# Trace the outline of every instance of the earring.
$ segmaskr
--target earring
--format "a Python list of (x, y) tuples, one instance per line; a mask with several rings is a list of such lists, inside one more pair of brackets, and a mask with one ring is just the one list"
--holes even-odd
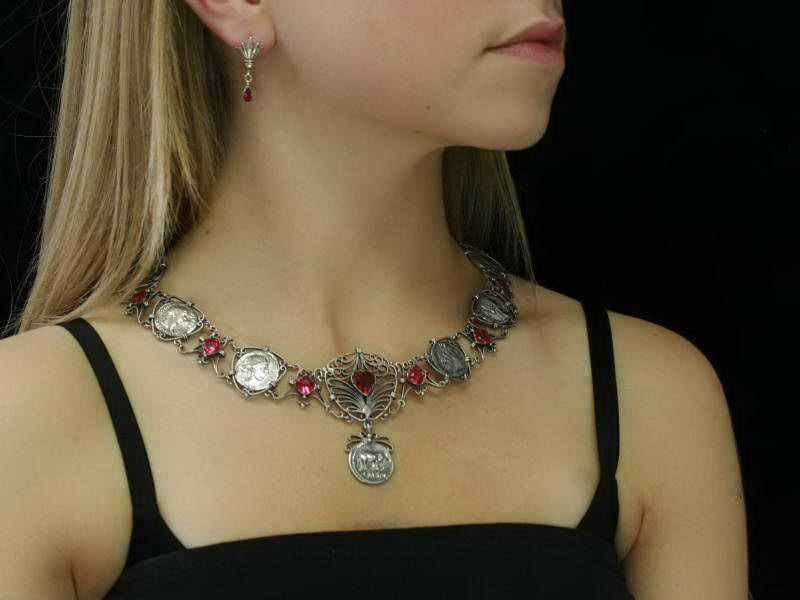
[(250, 70), (253, 66), (254, 61), (262, 48), (259, 42), (254, 43), (254, 39), (251, 34), (248, 41), (241, 44), (238, 48), (242, 54), (247, 71), (244, 78), (246, 84), (243, 91), (243, 98), (245, 102), (250, 102), (253, 98), (253, 92), (250, 86), (252, 80), (252, 76)]

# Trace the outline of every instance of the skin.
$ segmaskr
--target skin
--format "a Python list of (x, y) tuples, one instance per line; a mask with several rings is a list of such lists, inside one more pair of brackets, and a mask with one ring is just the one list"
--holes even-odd
[[(265, 46), (254, 67), (255, 102), (243, 103), (240, 86), (230, 91), (233, 145), (203, 221), (171, 250), (161, 288), (195, 301), (238, 344), (267, 342), (290, 360), (315, 367), (356, 346), (401, 360), (421, 351), (427, 336), (449, 335), (464, 326), (464, 300), (483, 287), (483, 280), (449, 235), (442, 206), (441, 158), (451, 144), (508, 150), (527, 148), (542, 138), (562, 69), (484, 51), (536, 21), (563, 18), (561, 2), (461, 0), (186, 0), (210, 29), (231, 46), (230, 70), (245, 74), (236, 47), (251, 34)], [(163, 519), (187, 548), (264, 535), (298, 532), (485, 522), (526, 522), (575, 527), (590, 503), (598, 478), (591, 371), (583, 312), (576, 301), (538, 285), (535, 311), (542, 327), (530, 327), (533, 304), (517, 278), (511, 277), (520, 310), (518, 326), (476, 378), (457, 390), (412, 400), (399, 418), (380, 423), (379, 431), (397, 442), (398, 472), (378, 488), (357, 485), (343, 469), (342, 441), (349, 430), (316, 407), (302, 414), (291, 400), (244, 402), (165, 344), (160, 346), (122, 315), (118, 300), (87, 316), (112, 355), (143, 435)], [(737, 455), (724, 396), (712, 366), (695, 346), (666, 328), (609, 310), (619, 395), (620, 455), (617, 476), (620, 508), (615, 547), (631, 592), (641, 600), (746, 598), (746, 527)], [(75, 340), (61, 327), (46, 327), (1, 341), (0, 362), (18, 376), (8, 394), (14, 422), (2, 430), (5, 488), (30, 484), (30, 473), (53, 473), (36, 495), (0, 494), (0, 513), (15, 516), (3, 523), (14, 560), (0, 555), (0, 580), (15, 578), (20, 597), (102, 598), (120, 576), (127, 556), (132, 514), (125, 467), (99, 386)]]
[[(461, 328), (463, 315), (452, 310), (483, 287), (482, 277), (462, 253), (447, 229), (441, 182), (442, 157), (446, 146), (467, 145), (496, 150), (518, 150), (537, 144), (547, 128), (552, 100), (564, 68), (486, 52), (533, 22), (563, 19), (561, 2), (541, 1), (490, 6), (483, 0), (324, 0), (306, 3), (293, 0), (186, 0), (206, 25), (230, 46), (230, 67), (237, 82), (227, 109), (233, 114), (232, 151), (209, 198), (211, 208), (200, 225), (167, 254), (168, 269), (162, 280), (163, 289), (180, 289), (203, 300), (209, 314), (230, 315), (230, 307), (236, 307), (236, 322), (248, 325), (237, 333), (268, 330), (274, 345), (304, 355), (295, 340), (298, 322), (313, 328), (320, 345), (319, 360), (324, 361), (348, 348), (386, 346), (386, 315), (392, 315), (392, 323), (414, 323), (417, 331), (433, 331), (445, 324)], [(237, 47), (251, 35), (264, 46), (253, 68), (254, 102), (241, 100), (245, 69)], [(392, 351), (416, 353), (418, 344), (404, 329), (392, 325)], [(210, 280), (222, 287), (209, 289)]]

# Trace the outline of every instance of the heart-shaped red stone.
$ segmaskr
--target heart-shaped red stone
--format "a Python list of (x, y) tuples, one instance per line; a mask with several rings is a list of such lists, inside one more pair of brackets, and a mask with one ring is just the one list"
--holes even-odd
[(375, 378), (374, 374), (368, 371), (356, 371), (351, 376), (351, 381), (364, 395), (368, 395), (375, 383)]

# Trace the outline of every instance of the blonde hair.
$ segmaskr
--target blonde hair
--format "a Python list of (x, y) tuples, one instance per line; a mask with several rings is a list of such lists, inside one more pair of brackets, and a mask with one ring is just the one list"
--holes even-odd
[[(204, 209), (204, 192), (212, 184), (225, 155), (228, 120), (225, 97), (230, 88), (225, 63), (230, 48), (214, 35), (182, 0), (150, 0), (142, 3), (119, 0), (70, 0), (65, 31), (63, 76), (50, 151), (41, 230), (37, 231), (35, 255), (22, 283), (33, 280), (21, 311), (13, 311), (2, 335), (59, 323), (91, 311), (111, 295), (128, 298), (147, 277), (157, 258), (195, 224)], [(505, 152), (455, 146), (444, 149), (443, 184), (448, 225), (453, 236), (486, 251), (515, 273), (528, 280), (536, 298), (531, 252)]]

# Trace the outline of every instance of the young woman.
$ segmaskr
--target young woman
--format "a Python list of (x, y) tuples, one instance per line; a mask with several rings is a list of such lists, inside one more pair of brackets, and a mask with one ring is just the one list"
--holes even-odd
[(309, 2), (290, 0), (72, 0), (69, 4), (63, 83), (44, 219), (31, 290), (0, 348), (4, 387), (0, 409), (0, 574), (3, 598), (296, 598), (355, 592), (392, 597), (481, 597), (745, 599), (747, 592), (746, 530), (737, 453), (724, 394), (710, 362), (688, 340), (662, 327), (538, 286), (504, 151), (534, 146), (547, 128), (551, 102), (564, 70), (565, 26), (561, 1), (488, 3), (484, 0), (344, 0)]

